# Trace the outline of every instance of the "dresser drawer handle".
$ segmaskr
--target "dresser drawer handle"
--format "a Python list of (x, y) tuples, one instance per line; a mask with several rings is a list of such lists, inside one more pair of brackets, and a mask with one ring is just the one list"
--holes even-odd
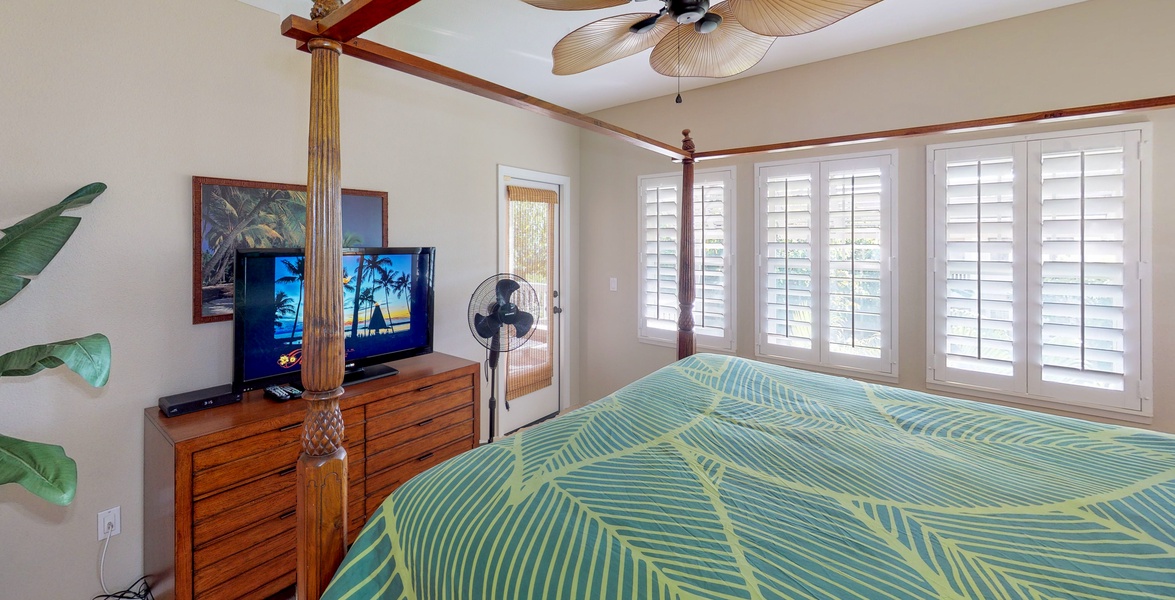
[(289, 425), (283, 427), (279, 429), (279, 432), (283, 432), (291, 430), (302, 426), (304, 424), (300, 423), (297, 423)]
[(279, 520), (284, 520), (297, 514), (297, 510), (295, 509), (282, 514), (279, 516)]
[(294, 467), (290, 467), (279, 472), (278, 475), (281, 476), (286, 476), (295, 473), (297, 469), (296, 466)]
[(440, 384), (434, 384), (422, 387), (421, 387), (416, 390), (417, 392), (421, 392), (426, 391), (435, 387)]
[(424, 426), (430, 423), (434, 420), (433, 418), (429, 418), (429, 419), (424, 420), (416, 424), (417, 427)]
[(417, 458), (417, 461), (420, 462), (424, 461), (433, 456), (433, 452), (429, 452)]

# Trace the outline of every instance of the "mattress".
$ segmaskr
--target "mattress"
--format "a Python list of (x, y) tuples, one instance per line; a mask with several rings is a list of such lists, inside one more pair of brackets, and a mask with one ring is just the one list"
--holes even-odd
[(1138, 599), (1175, 598), (1175, 436), (964, 401), (730, 357), (700, 354), (670, 365), (581, 410), (459, 456), (412, 479), (392, 494), (366, 524), (323, 597), (331, 600), (379, 598), (422, 599), (753, 599)]

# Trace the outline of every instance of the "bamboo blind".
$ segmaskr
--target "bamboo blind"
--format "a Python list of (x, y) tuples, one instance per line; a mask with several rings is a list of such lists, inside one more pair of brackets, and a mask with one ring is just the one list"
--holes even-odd
[(507, 354), (506, 400), (510, 401), (553, 385), (553, 352), (550, 328), (552, 320), (554, 267), (553, 258), (555, 224), (555, 210), (559, 197), (555, 191), (518, 186), (507, 186), (508, 209), (511, 226), (509, 249), (512, 271), (532, 283), (538, 293), (540, 305), (535, 318), (535, 331), (525, 345)]

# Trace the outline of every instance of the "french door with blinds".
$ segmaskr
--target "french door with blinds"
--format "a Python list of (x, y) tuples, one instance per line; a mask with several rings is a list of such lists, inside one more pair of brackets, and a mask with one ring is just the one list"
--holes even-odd
[(561, 409), (561, 380), (560, 375), (562, 336), (560, 316), (562, 309), (560, 234), (561, 191), (566, 189), (567, 178), (500, 166), (502, 226), (501, 269), (525, 278), (537, 292), (539, 304), (531, 337), (526, 343), (502, 357), (501, 397), (505, 399), (510, 410), (498, 410), (500, 432), (509, 432), (556, 413)]
[(897, 156), (894, 152), (816, 160), (756, 164), (758, 220), (758, 356), (783, 358), (834, 369), (849, 369), (887, 378), (896, 377), (896, 313), (894, 309), (893, 192), (891, 172)]
[(1149, 415), (1149, 374), (1144, 361), (1149, 345), (1144, 287), (1148, 282), (1143, 174), (1149, 166), (1142, 152), (1147, 129), (1131, 126), (928, 147), (930, 177), (930, 335), (932, 342), (928, 382), (1043, 401)]

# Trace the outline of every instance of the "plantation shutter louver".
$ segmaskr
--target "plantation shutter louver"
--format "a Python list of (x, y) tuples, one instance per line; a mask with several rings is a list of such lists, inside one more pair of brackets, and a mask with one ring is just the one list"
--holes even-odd
[(555, 221), (555, 210), (559, 194), (553, 190), (507, 185), (507, 194), (510, 225), (510, 249), (511, 271), (529, 281), (539, 295), (540, 307), (531, 337), (524, 345), (505, 355), (506, 369), (506, 400), (510, 401), (552, 385), (554, 370), (554, 355), (549, 334), (554, 303), (552, 295), (555, 270), (553, 260), (554, 237), (557, 225)]
[[(693, 313), (698, 344), (712, 349), (734, 349), (730, 310), (731, 255), (728, 244), (729, 206), (734, 177), (726, 170), (715, 172), (695, 172), (694, 201), (694, 266), (695, 298)], [(678, 263), (678, 232), (680, 189), (680, 177), (672, 176), (641, 177), (643, 243), (640, 338), (670, 343), (676, 339), (679, 302), (677, 293)]]

